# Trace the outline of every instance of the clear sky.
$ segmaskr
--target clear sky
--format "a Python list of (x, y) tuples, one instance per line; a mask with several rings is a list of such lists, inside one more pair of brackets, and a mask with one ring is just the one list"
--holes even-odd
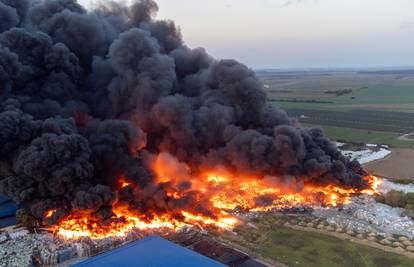
[[(173, 20), (180, 26), (186, 42), (190, 47), (205, 47), (209, 53), (218, 58), (235, 58), (251, 67), (258, 68), (344, 67), (376, 67), (399, 66), (414, 66), (414, 0), (156, 0), (160, 8), (158, 18), (165, 18)], [(78, 0), (85, 3), (90, 0)]]

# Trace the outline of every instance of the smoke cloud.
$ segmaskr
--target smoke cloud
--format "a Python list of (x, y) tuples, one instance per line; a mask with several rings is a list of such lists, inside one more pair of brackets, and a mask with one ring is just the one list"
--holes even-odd
[[(281, 110), (266, 101), (266, 94), (261, 83), (252, 70), (234, 60), (215, 60), (201, 48), (193, 49), (186, 46), (179, 30), (172, 21), (155, 20), (158, 5), (151, 0), (137, 0), (127, 7), (112, 1), (103, 2), (93, 10), (86, 10), (74, 0), (0, 0), (0, 191), (13, 198), (16, 202), (27, 203), (37, 217), (42, 218), (47, 209), (59, 210), (49, 219), (52, 224), (74, 210), (90, 213), (97, 218), (111, 217), (111, 205), (116, 199), (144, 212), (151, 206), (161, 210), (178, 208), (183, 205), (193, 205), (194, 209), (208, 213), (199, 192), (190, 191), (180, 200), (167, 199), (168, 184), (156, 184), (149, 164), (155, 156), (163, 153), (166, 162), (170, 157), (191, 167), (184, 175), (195, 173), (200, 169), (221, 166), (234, 173), (250, 173), (259, 177), (272, 176), (295, 181), (311, 181), (318, 184), (331, 183), (362, 188), (367, 186), (361, 176), (365, 174), (358, 163), (347, 160), (325, 136), (320, 128), (301, 129)], [(139, 186), (139, 190), (129, 187), (123, 188), (116, 196), (118, 181), (121, 176), (127, 181)], [(181, 184), (177, 190), (188, 190), (191, 185), (191, 179), (188, 184)]]

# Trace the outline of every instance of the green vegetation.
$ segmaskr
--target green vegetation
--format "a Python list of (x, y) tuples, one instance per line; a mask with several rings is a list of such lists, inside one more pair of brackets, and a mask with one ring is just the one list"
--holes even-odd
[(376, 197), (377, 201), (388, 205), (394, 207), (404, 208), (407, 215), (413, 218), (414, 218), (414, 193), (406, 193), (398, 191), (392, 190), (384, 195), (380, 195)]
[(310, 99), (299, 99), (293, 98), (295, 99), (285, 99), (275, 100), (271, 100), (269, 101), (278, 103), (280, 102), (299, 103), (321, 103), (319, 104), (334, 103), (331, 101), (320, 100)]
[(286, 109), (286, 110), (290, 116), (299, 119), (300, 122), (321, 125), (360, 129), (379, 131), (392, 132), (398, 134), (405, 134), (414, 132), (414, 114), (412, 113), (396, 112), (363, 110), (341, 111), (312, 110), (304, 109)]
[(370, 143), (387, 144), (394, 147), (403, 148), (414, 148), (414, 141), (397, 139), (403, 134), (414, 132), (414, 76), (411, 72), (371, 73), (345, 71), (340, 72), (330, 71), (313, 72), (288, 72), (282, 73), (272, 72), (258, 73), (268, 91), (270, 100), (275, 105), (286, 110), (290, 116), (297, 118), (302, 125), (322, 125), (328, 137), (340, 141), (359, 143)]
[(31, 212), (27, 209), (26, 209), (23, 208), (16, 211), (16, 219), (18, 223), (24, 226), (25, 228), (31, 232), (34, 232), (34, 228), (39, 227), (40, 225), (40, 221), (33, 216)]
[[(374, 131), (368, 130), (364, 130), (348, 128), (337, 127), (327, 126), (322, 126), (327, 136), (332, 139), (340, 142), (367, 143), (381, 144), (385, 144), (389, 145), (393, 147), (406, 148), (414, 148), (414, 142), (410, 141), (399, 140), (397, 134), (389, 132)], [(309, 124), (302, 124), (302, 126), (306, 127), (315, 126)]]
[(311, 232), (301, 231), (285, 227), (283, 225), (277, 217), (268, 216), (252, 220), (258, 229), (246, 226), (241, 226), (235, 230), (239, 234), (235, 236), (229, 234), (226, 238), (248, 249), (252, 252), (262, 256), (289, 265), (287, 266), (321, 267), (350, 266), (348, 267), (363, 266), (383, 267), (396, 266), (413, 266), (414, 260), (402, 256), (366, 246), (339, 239), (334, 237)]
[[(288, 99), (296, 98), (301, 100), (302, 96), (309, 96), (311, 91), (313, 95), (312, 99), (319, 100), (323, 100), (326, 96), (326, 91), (336, 92), (346, 92), (343, 90), (353, 90), (349, 94), (335, 95), (329, 100), (334, 103), (327, 103), (321, 104), (316, 101), (313, 103), (293, 103), (289, 102), (277, 103), (277, 105), (283, 108), (298, 108), (315, 109), (338, 110), (366, 109), (369, 110), (383, 110), (407, 112), (414, 112), (414, 76), (412, 73), (390, 74), (373, 74), (349, 72), (333, 72), (325, 73), (311, 72), (309, 73), (291, 73), (290, 75), (274, 73), (263, 76), (258, 75), (270, 90), (291, 91), (290, 98), (288, 94), (283, 94), (282, 99)], [(275, 100), (281, 99), (276, 93), (270, 97)]]
[(393, 179), (392, 182), (394, 183), (406, 185), (413, 183), (413, 181), (409, 179)]
[(350, 94), (354, 91), (351, 89), (343, 89), (341, 90), (328, 90), (324, 92), (327, 94), (333, 94), (337, 96), (342, 96), (348, 94)]

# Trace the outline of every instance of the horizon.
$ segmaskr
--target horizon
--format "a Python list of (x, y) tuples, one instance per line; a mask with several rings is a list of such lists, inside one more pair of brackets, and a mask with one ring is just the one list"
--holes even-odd
[[(414, 0), (366, 0), (362, 3), (356, 0), (260, 0), (253, 3), (246, 0), (211, 0), (206, 5), (199, 1), (177, 0), (173, 3), (169, 0), (156, 0), (159, 7), (157, 18), (173, 20), (181, 30), (184, 40), (190, 48), (203, 47), (214, 57), (219, 59), (234, 58), (254, 69), (280, 68), (284, 69), (297, 68), (380, 68), (413, 66), (414, 56), (412, 49), (414, 45), (414, 16), (410, 10), (414, 10)], [(79, 0), (80, 3), (85, 4), (94, 0)]]

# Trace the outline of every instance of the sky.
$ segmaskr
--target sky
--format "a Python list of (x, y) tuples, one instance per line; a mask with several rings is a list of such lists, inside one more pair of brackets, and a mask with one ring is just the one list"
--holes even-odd
[[(157, 18), (174, 20), (181, 30), (187, 45), (191, 47), (204, 47), (213, 56), (220, 59), (234, 58), (253, 68), (359, 68), (370, 67), (374, 68), (408, 66), (414, 66), (414, 0), (220, 0), (157, 0), (160, 9)], [(78, 0), (84, 3), (91, 0)]]

